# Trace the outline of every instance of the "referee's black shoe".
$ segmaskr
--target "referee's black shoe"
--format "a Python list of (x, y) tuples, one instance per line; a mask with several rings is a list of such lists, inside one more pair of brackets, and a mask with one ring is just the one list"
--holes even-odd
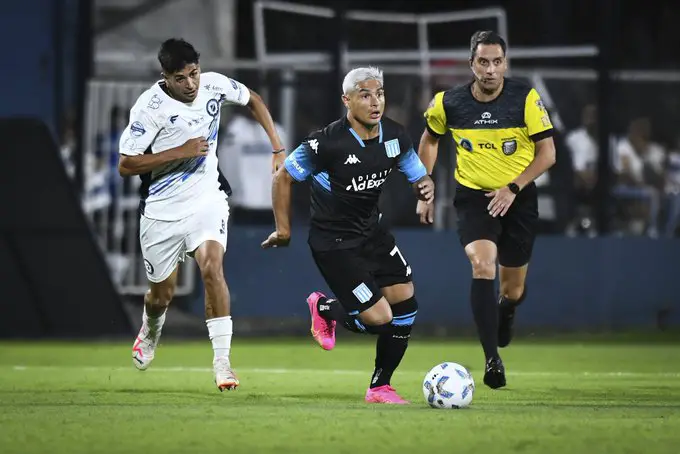
[(493, 358), (489, 358), (486, 364), (484, 377), (483, 382), (489, 387), (493, 389), (504, 387), (506, 384), (505, 369), (502, 361), (500, 357)]

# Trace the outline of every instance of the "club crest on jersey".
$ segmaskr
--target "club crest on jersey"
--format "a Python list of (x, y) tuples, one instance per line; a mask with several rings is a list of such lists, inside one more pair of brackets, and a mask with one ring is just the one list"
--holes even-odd
[(502, 149), (503, 153), (507, 156), (511, 155), (515, 153), (517, 149), (517, 141), (514, 139), (510, 140), (503, 141), (502, 145)]
[(393, 158), (399, 155), (400, 153), (400, 147), (399, 140), (397, 139), (393, 139), (386, 142), (385, 141), (385, 146), (386, 154), (389, 158)]
[(469, 152), (472, 152), (473, 150), (473, 146), (471, 141), (465, 138), (462, 138), (460, 142), (460, 145), (461, 147)]
[(220, 104), (218, 100), (213, 98), (208, 101), (206, 105), (206, 110), (209, 115), (213, 117), (216, 117), (219, 112), (220, 108)]

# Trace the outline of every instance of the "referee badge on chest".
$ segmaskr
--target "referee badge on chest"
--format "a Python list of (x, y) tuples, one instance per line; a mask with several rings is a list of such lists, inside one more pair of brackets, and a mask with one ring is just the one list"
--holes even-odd
[(502, 143), (502, 149), (503, 153), (507, 156), (509, 156), (515, 153), (517, 149), (517, 141), (514, 139), (510, 140), (504, 140)]
[(389, 158), (393, 158), (399, 155), (400, 153), (400, 147), (399, 140), (397, 139), (393, 139), (388, 141), (384, 144), (385, 146), (386, 154)]

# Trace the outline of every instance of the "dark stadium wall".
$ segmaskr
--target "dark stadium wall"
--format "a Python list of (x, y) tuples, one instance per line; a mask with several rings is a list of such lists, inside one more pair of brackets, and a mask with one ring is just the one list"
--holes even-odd
[(3, 139), (3, 161), (0, 167), (0, 276), (0, 338), (77, 338), (107, 337), (131, 334), (131, 329), (120, 298), (112, 282), (103, 256), (90, 230), (79, 200), (62, 164), (57, 146), (45, 124), (37, 120), (8, 119), (0, 121), (0, 135)]
[(19, 116), (39, 117), (51, 127), (55, 127), (55, 78), (54, 37), (55, 23), (53, 17), (55, 2), (47, 0), (33, 0), (20, 2), (4, 2), (0, 17), (0, 35), (7, 44), (4, 51), (10, 53), (3, 55), (3, 69), (0, 81), (5, 89), (3, 93), (3, 100), (0, 104), (0, 117)]
[(0, 74), (0, 85), (4, 88), (0, 105), (0, 118), (17, 116), (38, 118), (45, 122), (55, 134), (58, 130), (61, 119), (68, 109), (73, 109), (73, 105), (77, 78), (74, 73), (77, 8), (78, 0), (30, 0), (15, 2), (3, 2), (2, 11), (0, 15), (0, 39), (5, 43), (3, 57), (3, 70)]
[[(538, 238), (528, 280), (529, 295), (518, 318), (519, 329), (612, 330), (680, 326), (680, 301), (677, 290), (677, 271), (680, 267), (680, 241), (640, 238), (573, 239), (555, 236), (544, 236)], [(231, 291), (233, 317), (308, 318), (308, 310), (304, 300), (311, 291), (327, 289), (311, 258), (306, 242), (306, 231), (300, 228), (295, 231), (289, 249), (260, 250), (260, 241), (270, 233), (270, 229), (233, 226), (230, 230), (229, 247), (225, 261), (225, 272)], [(474, 326), (469, 305), (470, 269), (455, 232), (438, 233), (417, 229), (394, 231), (399, 246), (412, 267), (420, 307), (418, 322), (446, 325), (468, 329)], [(200, 307), (203, 301), (196, 301), (196, 307)]]

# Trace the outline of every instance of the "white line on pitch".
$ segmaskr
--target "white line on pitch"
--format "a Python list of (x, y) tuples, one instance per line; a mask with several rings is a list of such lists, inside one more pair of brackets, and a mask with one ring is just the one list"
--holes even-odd
[[(577, 376), (590, 377), (666, 377), (672, 378), (680, 377), (680, 372), (629, 372), (623, 371), (601, 372), (580, 371), (576, 372), (554, 371), (508, 371), (508, 375), (513, 376), (542, 377), (573, 377)], [(364, 375), (371, 372), (367, 370), (331, 369), (302, 369), (280, 368), (235, 368), (240, 372), (270, 374), (327, 374), (350, 375)], [(123, 371), (135, 371), (133, 367), (73, 366), (36, 366), (16, 365), (11, 368), (15, 371), (44, 370), (74, 370), (98, 372)], [(147, 372), (173, 373), (212, 372), (213, 368), (201, 367), (152, 367)], [(419, 374), (423, 371), (404, 370), (400, 372), (410, 374)]]

